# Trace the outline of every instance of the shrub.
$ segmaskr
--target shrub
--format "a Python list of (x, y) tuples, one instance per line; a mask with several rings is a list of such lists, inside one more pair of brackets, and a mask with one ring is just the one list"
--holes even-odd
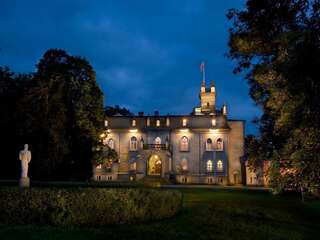
[(76, 189), (63, 189), (41, 188), (21, 189), (8, 187), (6, 188), (0, 188), (0, 223), (12, 225), (13, 224), (22, 225), (26, 224), (47, 225), (72, 226), (78, 226), (82, 225), (91, 226), (100, 226), (108, 224), (125, 223), (154, 220), (170, 217), (174, 215), (180, 210), (182, 201), (181, 193), (177, 191), (167, 190), (143, 189), (137, 188), (127, 189), (123, 188), (119, 189), (115, 188), (109, 189), (94, 188)]

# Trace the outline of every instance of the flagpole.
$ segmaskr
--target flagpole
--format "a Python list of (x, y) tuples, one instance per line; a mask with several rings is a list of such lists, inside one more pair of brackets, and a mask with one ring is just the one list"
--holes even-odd
[(205, 83), (205, 62), (203, 65), (203, 80)]

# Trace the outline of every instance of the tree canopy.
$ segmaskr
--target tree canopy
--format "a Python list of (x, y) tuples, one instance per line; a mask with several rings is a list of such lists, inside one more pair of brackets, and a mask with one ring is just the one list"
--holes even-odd
[(123, 116), (133, 116), (133, 113), (132, 113), (127, 109), (123, 107), (122, 108), (118, 105), (113, 106), (115, 107), (111, 106), (106, 106), (104, 110), (105, 110), (105, 116), (113, 116), (117, 114), (119, 114)]
[(249, 158), (259, 160), (271, 160), (270, 180), (273, 187), (304, 186), (318, 186), (320, 181), (320, 99), (319, 95), (320, 89), (320, 83), (318, 75), (318, 70), (320, 66), (320, 0), (247, 0), (245, 9), (241, 10), (231, 9), (227, 15), (233, 25), (229, 30), (230, 34), (229, 43), (229, 57), (237, 62), (235, 74), (245, 70), (250, 89), (250, 95), (256, 103), (263, 110), (263, 114), (258, 123), (260, 134), (256, 141), (252, 141), (248, 146), (264, 151), (249, 151)]
[[(15, 128), (10, 134), (17, 139), (22, 138), (24, 143), (29, 143), (33, 156), (30, 166), (30, 174), (36, 179), (68, 179), (73, 178), (86, 179), (90, 177), (92, 169), (92, 147), (96, 144), (103, 129), (104, 114), (103, 109), (103, 95), (96, 81), (95, 73), (90, 64), (83, 58), (69, 55), (64, 50), (52, 49), (46, 52), (37, 65), (37, 71), (31, 75), (22, 75), (16, 76), (7, 69), (1, 69), (0, 87), (11, 89), (5, 95), (1, 95), (6, 101), (12, 103), (6, 110), (2, 105), (0, 109), (10, 116), (11, 120), (3, 120), (7, 122), (0, 125), (2, 129), (9, 127)], [(17, 153), (20, 149), (14, 143), (14, 150), (7, 154), (7, 160), (15, 162)], [(21, 149), (22, 142), (18, 141)], [(13, 143), (8, 142), (8, 146)], [(15, 104), (12, 104), (13, 99)]]

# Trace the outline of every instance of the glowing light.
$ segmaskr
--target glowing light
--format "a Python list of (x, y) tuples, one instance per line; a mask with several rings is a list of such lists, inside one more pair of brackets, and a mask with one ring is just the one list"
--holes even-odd
[(107, 133), (111, 133), (111, 130), (109, 129), (107, 129)]
[(216, 119), (212, 119), (212, 121), (211, 122), (213, 127), (217, 126), (216, 125)]
[(186, 129), (180, 129), (179, 131), (183, 133), (189, 132), (189, 129), (185, 128)]
[(106, 135), (107, 134), (104, 133), (100, 134), (100, 138), (104, 138)]
[(183, 119), (182, 124), (182, 126), (185, 126), (183, 127), (187, 126), (187, 119)]
[(209, 129), (210, 133), (218, 133), (220, 131), (217, 129), (210, 129), (210, 131)]
[(130, 129), (129, 132), (132, 133), (137, 133), (139, 131), (136, 129)]
[(135, 127), (136, 125), (136, 120), (132, 120), (132, 126)]
[(105, 120), (104, 123), (105, 127), (108, 127), (108, 120)]
[(168, 118), (166, 118), (166, 126), (169, 127), (170, 125), (170, 119)]

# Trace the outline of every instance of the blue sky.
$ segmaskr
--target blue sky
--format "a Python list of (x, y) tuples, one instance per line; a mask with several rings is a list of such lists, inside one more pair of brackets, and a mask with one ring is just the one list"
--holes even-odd
[(250, 123), (254, 117), (259, 116), (260, 112), (248, 95), (248, 86), (242, 76), (233, 75), (234, 63), (224, 55), (227, 53), (228, 29), (229, 23), (226, 17), (227, 10), (231, 8), (241, 8), (245, 5), (243, 0), (163, 0), (159, 1), (143, 0), (77, 0), (31, 1), (0, 0), (0, 65), (5, 65), (17, 72), (31, 72), (35, 70), (35, 65), (48, 48), (62, 48), (70, 54), (85, 57), (93, 66), (97, 75), (97, 80), (105, 95), (105, 104), (125, 106), (134, 112), (143, 111), (148, 114), (158, 109), (162, 114), (188, 114), (199, 102), (198, 95), (201, 82), (201, 75), (199, 71), (199, 65), (202, 59), (206, 61), (207, 82), (214, 80), (216, 85), (218, 107), (227, 102), (229, 109), (229, 117), (237, 119), (243, 119), (247, 121), (247, 133), (256, 133), (255, 127)]

